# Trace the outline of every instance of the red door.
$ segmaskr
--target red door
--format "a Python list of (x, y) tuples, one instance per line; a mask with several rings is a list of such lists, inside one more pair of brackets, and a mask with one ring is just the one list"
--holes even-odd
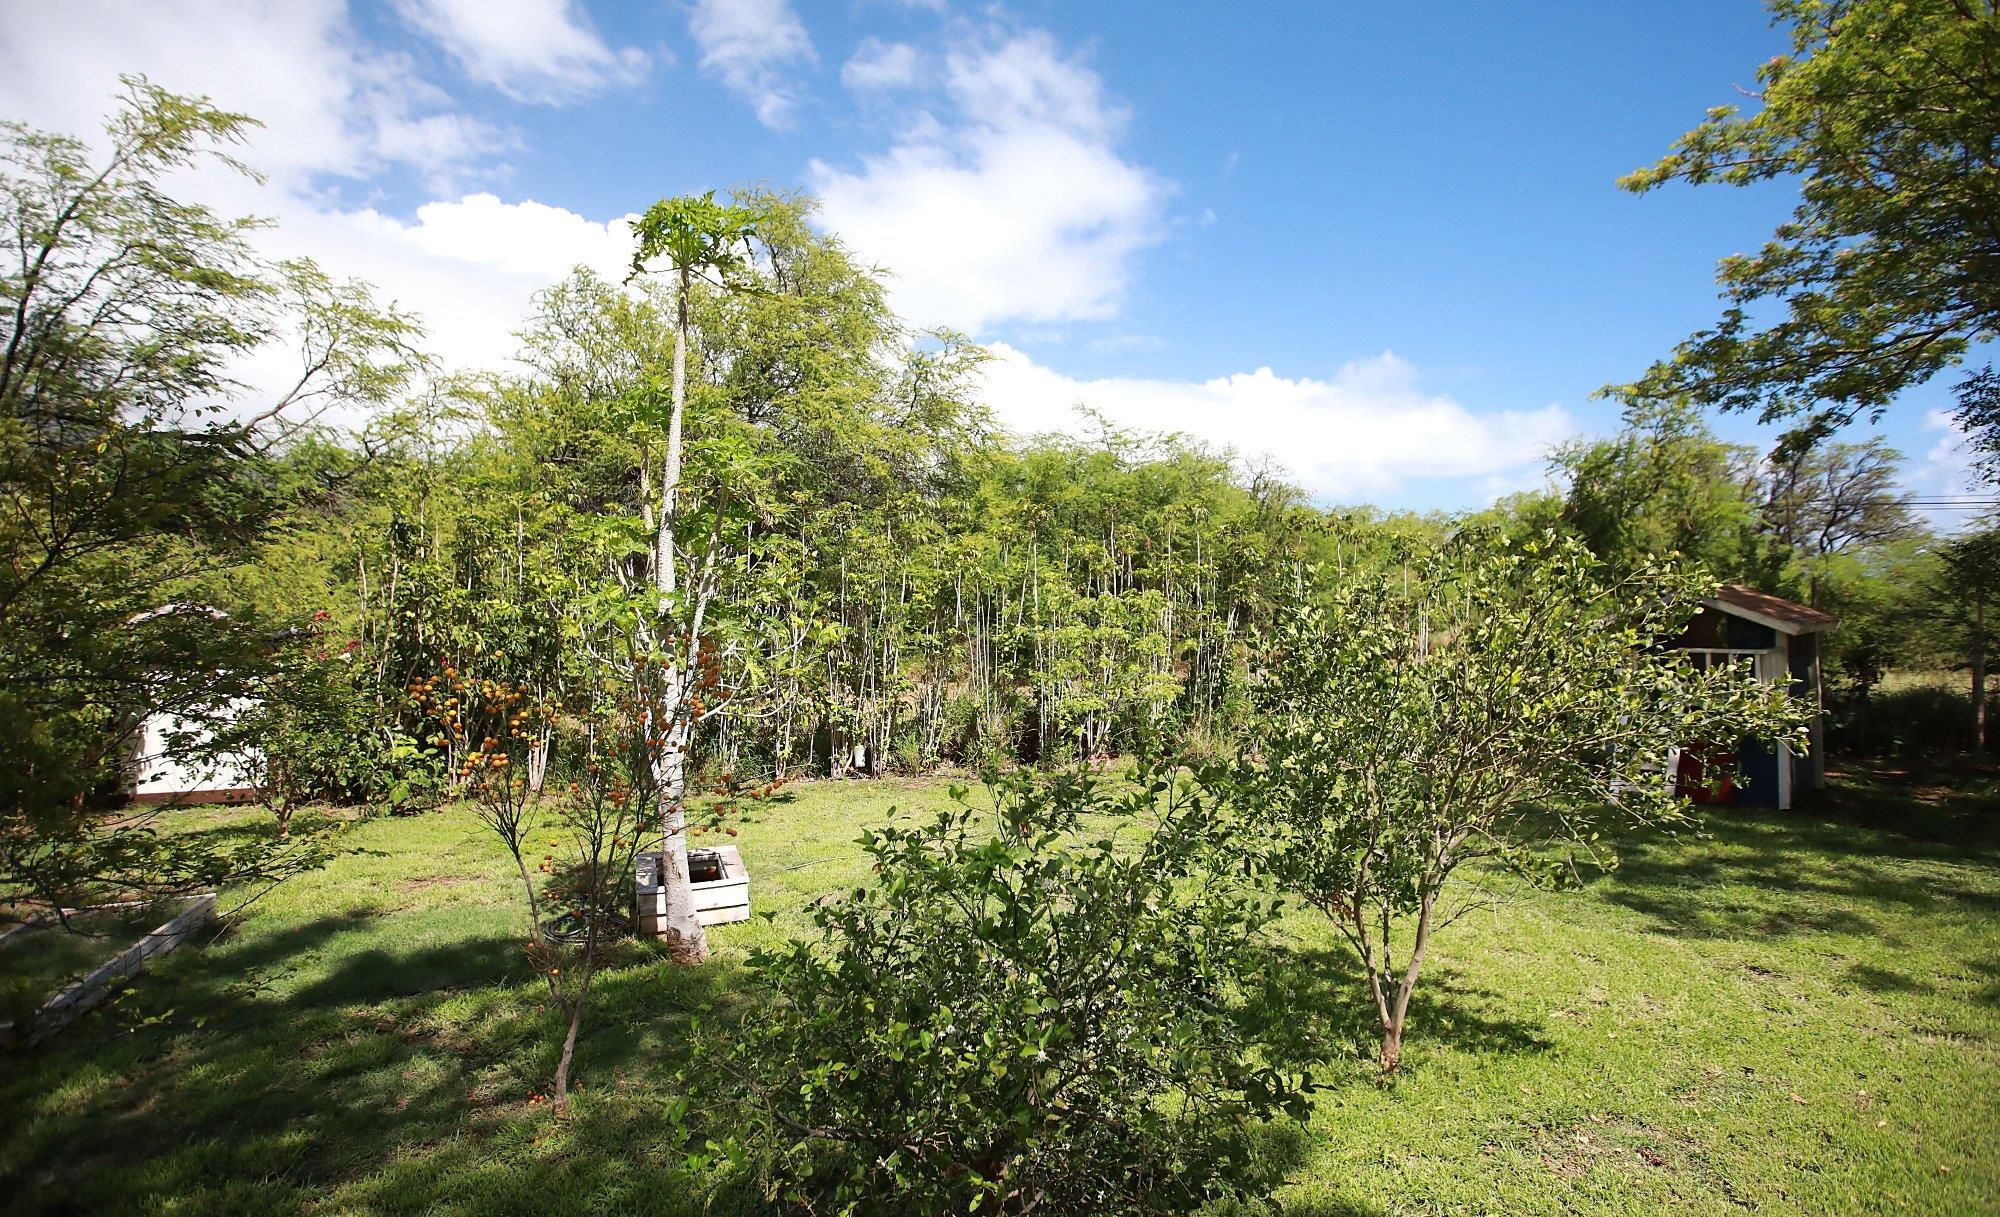
[(1733, 776), (1737, 767), (1737, 757), (1733, 749), (1725, 749), (1716, 745), (1692, 745), (1681, 748), (1675, 775), (1676, 792), (1698, 804), (1726, 804), (1734, 802)]

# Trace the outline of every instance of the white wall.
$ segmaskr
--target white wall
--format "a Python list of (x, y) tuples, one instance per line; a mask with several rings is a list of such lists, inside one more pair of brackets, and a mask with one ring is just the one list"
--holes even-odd
[[(195, 754), (213, 737), (207, 728), (174, 715), (156, 714), (145, 719), (140, 737), (131, 792), (138, 797), (162, 798), (199, 791), (247, 791), (252, 785), (242, 765), (231, 758), (202, 758)], [(221, 708), (218, 717), (231, 720), (243, 704), (237, 701)]]

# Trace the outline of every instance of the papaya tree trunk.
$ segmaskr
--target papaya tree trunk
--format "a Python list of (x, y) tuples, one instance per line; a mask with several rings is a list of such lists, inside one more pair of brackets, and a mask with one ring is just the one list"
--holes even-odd
[(683, 269), (678, 296), (672, 367), (672, 397), (655, 548), (654, 574), (656, 590), (663, 596), (661, 622), (664, 690), (661, 705), (667, 719), (654, 750), (653, 775), (662, 803), (662, 861), (658, 875), (664, 906), (659, 931), (676, 963), (699, 963), (708, 957), (708, 945), (696, 912), (688, 867), (686, 809), (688, 751), (692, 741), (688, 716), (688, 669), (697, 654), (698, 640), (679, 636), (670, 602), (677, 585), (674, 525), (682, 457), (689, 276)]

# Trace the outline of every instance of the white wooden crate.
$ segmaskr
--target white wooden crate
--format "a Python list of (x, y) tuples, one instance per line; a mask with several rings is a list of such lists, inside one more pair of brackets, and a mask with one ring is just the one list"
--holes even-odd
[[(744, 921), (751, 916), (749, 878), (736, 845), (713, 847), (721, 863), (722, 879), (693, 883), (694, 901), (699, 922), (704, 926)], [(638, 854), (635, 881), (635, 923), (638, 933), (656, 935), (662, 933), (666, 909), (664, 888), (657, 882), (663, 854), (655, 851)]]

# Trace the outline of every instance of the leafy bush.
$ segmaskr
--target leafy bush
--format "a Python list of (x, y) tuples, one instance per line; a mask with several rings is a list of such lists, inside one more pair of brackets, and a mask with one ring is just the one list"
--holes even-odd
[(1902, 756), (1967, 749), (1971, 742), (1971, 708), (1967, 697), (1953, 690), (1932, 686), (1918, 686), (1895, 690), (1876, 690), (1865, 695), (1846, 693), (1828, 698), (1828, 740), (1831, 753), (1879, 756)]
[(370, 714), (354, 688), (344, 662), (307, 646), (290, 649), (255, 686), (256, 696), (216, 738), (216, 748), (235, 757), (266, 807), (273, 812), (282, 835), (288, 831), (292, 814), (303, 805), (321, 801), (351, 802), (371, 794), (375, 755), (379, 748)]
[(993, 778), (990, 815), (963, 805), (918, 828), (891, 827), (863, 837), (881, 880), (817, 911), (822, 940), (754, 954), (751, 963), (776, 998), (741, 1042), (736, 1057), (755, 1097), (771, 1196), (798, 1211), (889, 1213), (1103, 1213), (1184, 1211), (1255, 1186), (1252, 1129), (1281, 1110), (1302, 1113), (1303, 1083), (1257, 1064), (1234, 994), (1245, 969), (1243, 948), (1276, 911), (1218, 869), (1220, 828), (1205, 797), (1164, 770), (1144, 769), (1130, 785), (1076, 775)]

